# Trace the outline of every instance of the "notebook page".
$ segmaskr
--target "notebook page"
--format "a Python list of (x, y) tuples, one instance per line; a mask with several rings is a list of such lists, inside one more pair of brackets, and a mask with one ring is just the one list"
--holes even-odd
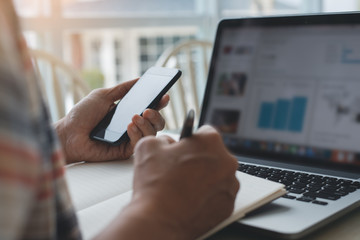
[(92, 163), (82, 163), (68, 166), (66, 169), (66, 177), (71, 197), (76, 211), (80, 211), (93, 205), (111, 198), (132, 189), (133, 169), (133, 163), (131, 159), (130, 160)]
[(285, 186), (282, 184), (257, 177), (238, 171), (237, 176), (240, 182), (241, 186), (239, 191), (237, 195), (235, 206), (235, 211), (247, 213), (253, 210), (257, 207), (257, 204), (267, 200), (271, 196), (279, 192), (280, 190), (280, 196), (286, 193)]
[(240, 188), (237, 194), (235, 202), (234, 209), (232, 215), (207, 233), (198, 239), (203, 239), (218, 231), (226, 226), (239, 219), (245, 216), (249, 212), (285, 194), (286, 192), (283, 184), (278, 183), (267, 180), (257, 177), (238, 171), (237, 170), (236, 175), (240, 183)]
[[(251, 210), (284, 194), (285, 190), (282, 184), (273, 182), (249, 175), (241, 172), (237, 172), (236, 175), (241, 185), (235, 201), (234, 211), (232, 215), (213, 229), (200, 238), (200, 240), (216, 232), (234, 221), (238, 220)], [(130, 191), (125, 193), (103, 201), (95, 205), (82, 210), (77, 213), (81, 230), (83, 234), (84, 239), (89, 239), (93, 237), (109, 224), (130, 201), (132, 191)]]
[(101, 232), (105, 227), (109, 225), (112, 220), (116, 218), (116, 217), (127, 204), (130, 203), (132, 195), (132, 190), (104, 201), (90, 207), (77, 212), (78, 222), (79, 220), (79, 226), (82, 233), (82, 237), (85, 239), (91, 239)]

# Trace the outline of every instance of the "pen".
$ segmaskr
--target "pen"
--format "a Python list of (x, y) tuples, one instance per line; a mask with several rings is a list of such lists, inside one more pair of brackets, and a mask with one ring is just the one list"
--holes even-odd
[(184, 138), (189, 137), (192, 135), (193, 126), (194, 122), (195, 114), (193, 109), (191, 109), (188, 113), (184, 121), (183, 127), (181, 132), (180, 139)]

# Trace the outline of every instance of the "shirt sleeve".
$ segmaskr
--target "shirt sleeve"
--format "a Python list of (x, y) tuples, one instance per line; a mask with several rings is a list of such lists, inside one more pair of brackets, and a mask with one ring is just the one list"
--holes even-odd
[(18, 26), (17, 19), (11, 0), (0, 0), (0, 7), (0, 239), (81, 239), (80, 233), (75, 213), (67, 187), (64, 175), (64, 157), (57, 137), (52, 127), (48, 112), (43, 101), (36, 77), (35, 77), (25, 42)]
[(21, 68), (21, 53), (18, 44), (16, 24), (12, 21), (16, 18), (11, 10), (11, 1), (7, 0), (0, 2), (0, 214), (0, 239), (19, 239), (25, 225), (36, 195), (36, 191), (39, 179), (38, 175), (40, 158), (39, 154), (34, 146), (34, 140), (31, 133), (30, 118), (31, 117), (29, 99), (23, 77), (25, 76)]
[(0, 115), (0, 213), (0, 239), (17, 239), (17, 235), (21, 232), (30, 210), (30, 207), (33, 203), (38, 183), (38, 177), (40, 157), (33, 145), (33, 140), (30, 133), (31, 128), (29, 120), (28, 106), (25, 95), (19, 87), (17, 81), (17, 76), (11, 73), (8, 69), (4, 69), (4, 58), (0, 55)]

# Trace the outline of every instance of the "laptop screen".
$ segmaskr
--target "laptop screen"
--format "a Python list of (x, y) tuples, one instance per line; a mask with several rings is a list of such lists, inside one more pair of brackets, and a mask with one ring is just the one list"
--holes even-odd
[(214, 48), (200, 123), (213, 125), (221, 132), (226, 145), (234, 152), (249, 156), (268, 158), (284, 161), (295, 161), (346, 166), (360, 167), (360, 14), (276, 17), (222, 20), (219, 25)]

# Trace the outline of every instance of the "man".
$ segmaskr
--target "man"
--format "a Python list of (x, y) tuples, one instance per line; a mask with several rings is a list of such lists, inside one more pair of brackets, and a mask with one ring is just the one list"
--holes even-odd
[[(134, 153), (134, 180), (132, 201), (118, 216), (112, 223), (99, 234), (98, 239), (193, 239), (203, 234), (231, 214), (239, 184), (235, 176), (237, 165), (236, 159), (226, 150), (218, 133), (209, 126), (202, 127), (192, 137), (176, 142), (166, 136), (155, 138), (156, 132), (164, 128), (164, 120), (158, 111), (149, 109), (144, 112), (143, 117), (136, 115), (127, 128), (130, 139), (127, 143), (114, 147), (92, 141), (88, 137), (91, 130), (114, 105), (114, 101), (121, 99), (137, 80), (130, 81), (108, 89), (95, 90), (74, 107), (68, 115), (55, 124), (56, 133), (50, 123), (47, 111), (43, 103), (20, 30), (11, 0), (0, 0), (0, 239), (80, 239), (81, 235), (64, 177), (64, 163), (73, 163), (79, 161), (102, 161), (127, 158)], [(170, 98), (166, 95), (159, 103), (159, 109), (164, 108)]]

